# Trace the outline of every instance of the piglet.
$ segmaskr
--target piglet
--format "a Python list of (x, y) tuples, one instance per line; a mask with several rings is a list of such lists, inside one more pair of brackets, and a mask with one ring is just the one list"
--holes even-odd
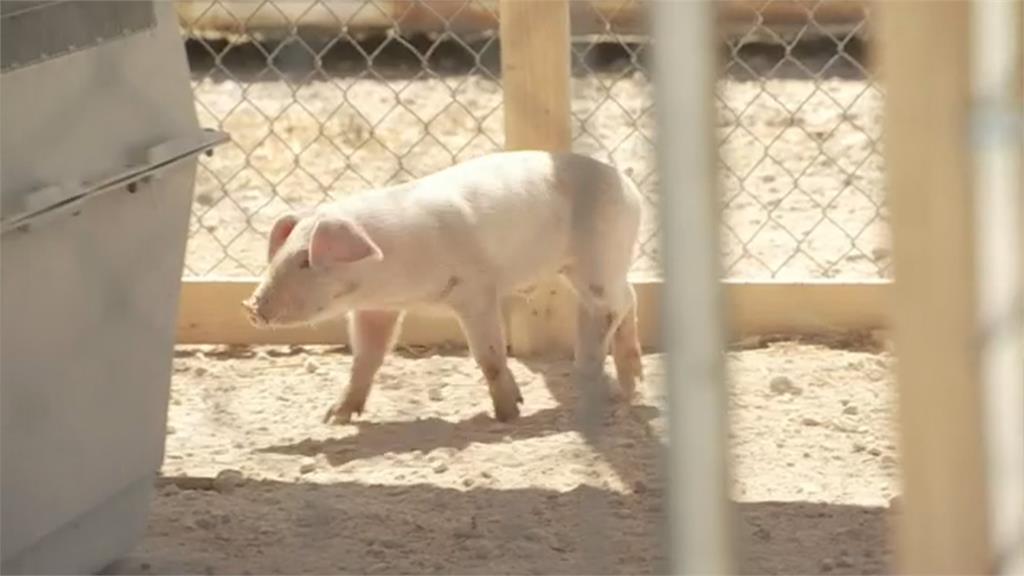
[[(429, 302), (449, 307), (457, 316), (471, 353), (486, 379), (497, 421), (516, 419), (523, 398), (507, 364), (500, 303), (503, 297), (559, 274), (568, 280), (577, 296), (579, 317), (575, 351), (575, 374), (607, 383), (616, 397), (628, 399), (642, 375), (635, 295), (627, 279), (637, 241), (642, 202), (637, 188), (615, 168), (580, 154), (516, 151), (482, 156), (401, 185), (354, 194), (305, 214), (283, 214), (269, 232), (268, 269), (252, 296), (243, 303), (255, 325), (273, 327), (315, 322), (347, 313), (354, 356), (348, 390), (326, 413), (325, 422), (345, 423), (363, 412), (373, 379), (395, 341), (405, 308)], [(617, 383), (604, 374), (604, 360), (610, 348), (615, 360)]]

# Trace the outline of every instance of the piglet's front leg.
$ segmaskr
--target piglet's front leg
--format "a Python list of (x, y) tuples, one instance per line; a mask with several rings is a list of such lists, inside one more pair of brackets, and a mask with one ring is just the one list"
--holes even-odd
[(324, 423), (344, 424), (350, 422), (353, 415), (362, 413), (375, 375), (383, 363), (384, 359), (393, 346), (398, 335), (400, 322), (403, 314), (399, 311), (380, 311), (363, 310), (352, 313), (349, 321), (349, 328), (353, 351), (353, 360), (348, 387), (343, 398), (334, 404), (327, 412), (324, 418)]

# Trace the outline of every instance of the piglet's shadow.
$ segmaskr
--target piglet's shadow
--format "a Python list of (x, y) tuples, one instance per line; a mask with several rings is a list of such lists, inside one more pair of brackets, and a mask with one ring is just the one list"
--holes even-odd
[[(497, 423), (490, 414), (481, 413), (467, 420), (453, 422), (434, 417), (410, 421), (387, 422), (357, 421), (352, 424), (357, 430), (356, 434), (337, 438), (319, 439), (308, 438), (297, 442), (260, 448), (258, 452), (308, 456), (323, 455), (331, 466), (339, 466), (350, 462), (391, 453), (428, 452), (441, 448), (462, 449), (474, 443), (498, 443), (580, 431), (577, 397), (564, 363), (560, 361), (525, 363), (530, 370), (539, 375), (558, 403), (557, 407), (530, 412), (510, 423)], [(625, 468), (625, 459), (615, 457), (615, 452), (625, 450), (631, 453), (629, 460), (635, 463), (638, 449), (654, 461), (657, 442), (650, 433), (649, 422), (658, 416), (658, 410), (650, 406), (634, 405), (612, 405), (606, 410), (600, 451), (620, 473), (618, 464)], [(631, 470), (627, 476), (634, 476), (639, 471)]]

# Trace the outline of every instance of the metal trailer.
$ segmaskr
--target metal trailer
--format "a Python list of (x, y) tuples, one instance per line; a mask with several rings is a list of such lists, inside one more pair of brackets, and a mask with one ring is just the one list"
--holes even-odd
[(222, 134), (200, 130), (193, 105), (188, 68), (172, 3), (124, 2), (5, 1), (0, 4), (0, 158), (0, 249), (0, 327), (0, 473), (3, 573), (86, 573), (98, 571), (134, 546), (144, 531), (154, 477), (162, 461), (176, 316), (197, 156), (225, 139)]

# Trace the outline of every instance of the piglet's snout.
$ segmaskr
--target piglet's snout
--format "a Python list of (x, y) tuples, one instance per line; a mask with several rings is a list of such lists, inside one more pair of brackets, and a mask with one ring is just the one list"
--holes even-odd
[(258, 326), (262, 326), (267, 324), (267, 320), (260, 306), (260, 300), (254, 296), (241, 302), (242, 307), (244, 308), (252, 324)]

